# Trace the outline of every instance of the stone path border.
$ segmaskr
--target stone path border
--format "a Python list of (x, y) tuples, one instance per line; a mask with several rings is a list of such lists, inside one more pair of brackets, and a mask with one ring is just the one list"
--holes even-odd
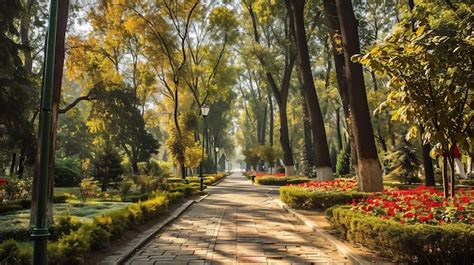
[(210, 195), (206, 195), (202, 196), (196, 200), (190, 200), (186, 202), (174, 211), (169, 217), (155, 225), (147, 231), (152, 231), (147, 234), (137, 243), (133, 247), (129, 248), (126, 252), (117, 259), (114, 264), (119, 265), (124, 264), (137, 250), (143, 246), (153, 237), (169, 224), (176, 219), (183, 213), (192, 205), (195, 203), (198, 203)]
[(308, 228), (317, 233), (328, 241), (335, 246), (336, 249), (343, 255), (349, 259), (355, 264), (361, 264), (363, 265), (368, 264), (372, 263), (368, 261), (361, 256), (354, 253), (342, 242), (331, 235), (327, 232), (321, 229), (312, 221), (303, 215), (295, 211), (290, 207), (284, 203), (280, 200), (274, 198), (268, 194), (266, 195), (281, 207), (288, 212), (305, 224)]

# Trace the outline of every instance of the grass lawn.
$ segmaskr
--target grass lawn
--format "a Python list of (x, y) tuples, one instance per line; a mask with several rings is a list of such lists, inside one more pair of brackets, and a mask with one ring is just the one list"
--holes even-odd
[[(123, 208), (131, 204), (132, 203), (120, 202), (107, 202), (91, 201), (84, 205), (69, 203), (54, 204), (53, 213), (55, 217), (67, 215), (79, 217), (83, 221), (92, 221), (93, 218), (107, 212)], [(0, 235), (4, 235), (7, 231), (18, 230), (28, 230), (29, 226), (30, 210), (23, 210), (11, 212), (0, 216)]]

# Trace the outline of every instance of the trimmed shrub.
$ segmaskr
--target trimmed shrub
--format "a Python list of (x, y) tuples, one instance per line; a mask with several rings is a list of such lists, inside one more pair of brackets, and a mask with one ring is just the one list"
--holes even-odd
[(461, 185), (474, 186), (474, 179), (461, 179), (460, 181), (459, 179), (459, 184)]
[(401, 262), (429, 264), (472, 264), (474, 256), (474, 226), (462, 223), (438, 225), (418, 224), (402, 224), (398, 222), (384, 219), (355, 212), (348, 206), (341, 206), (328, 209), (326, 212), (330, 221), (343, 238), (355, 243), (359, 243), (371, 249), (378, 251), (382, 255)]
[(25, 245), (21, 245), (13, 239), (10, 239), (5, 241), (0, 244), (0, 264), (31, 264), (32, 249)]
[(364, 198), (370, 195), (370, 193), (359, 192), (355, 191), (344, 192), (336, 191), (317, 191), (300, 187), (289, 186), (287, 187), (280, 187), (280, 199), (285, 203), (291, 207), (296, 209), (313, 210), (324, 210), (333, 206), (338, 205), (350, 204), (353, 200), (357, 200), (361, 198)]
[(302, 177), (285, 177), (265, 176), (260, 176), (255, 179), (256, 184), (263, 185), (267, 185), (284, 186), (290, 184), (298, 184), (307, 182), (311, 181), (309, 179)]
[(18, 204), (8, 204), (2, 203), (4, 204), (0, 204), (0, 214), (6, 213), (12, 211), (22, 210), (23, 209), (22, 205)]

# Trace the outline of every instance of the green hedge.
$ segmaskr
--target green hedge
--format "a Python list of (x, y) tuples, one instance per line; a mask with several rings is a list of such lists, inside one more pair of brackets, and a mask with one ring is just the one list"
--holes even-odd
[[(17, 200), (9, 202), (0, 203), (0, 214), (6, 213), (8, 212), (31, 208), (31, 199), (19, 199), (21, 200)], [(58, 196), (54, 196), (53, 198), (53, 202), (56, 203), (65, 203), (66, 201), (66, 196), (62, 195)]]
[(302, 177), (282, 177), (266, 176), (262, 176), (260, 177), (256, 177), (255, 179), (255, 183), (261, 185), (267, 185), (284, 186), (290, 184), (298, 184), (308, 182), (310, 181), (310, 179)]
[(340, 207), (329, 208), (326, 212), (335, 229), (340, 233), (342, 237), (352, 242), (361, 244), (371, 249), (378, 251), (382, 255), (401, 262), (428, 264), (472, 264), (474, 256), (474, 226), (467, 224), (460, 223), (456, 224), (432, 225), (424, 224), (401, 224), (397, 222), (355, 212), (348, 206), (338, 206)]
[(461, 179), (460, 181), (459, 179), (459, 184), (461, 185), (474, 186), (474, 179)]
[(285, 203), (291, 207), (296, 209), (313, 210), (324, 210), (333, 206), (338, 205), (350, 204), (353, 199), (357, 200), (361, 198), (364, 198), (370, 195), (370, 193), (358, 192), (349, 192), (327, 191), (317, 191), (301, 187), (295, 187), (290, 186), (286, 187), (280, 187), (280, 199)]
[[(51, 229), (59, 238), (54, 242), (48, 243), (48, 250), (49, 264), (82, 264), (87, 263), (85, 259), (89, 251), (104, 248), (110, 240), (121, 236), (123, 232), (147, 221), (155, 218), (165, 213), (168, 209), (168, 205), (185, 196), (182, 192), (164, 192), (156, 195), (155, 197), (143, 202), (135, 203), (123, 209), (110, 212), (95, 218), (93, 222), (89, 223), (78, 223), (77, 219), (65, 217)], [(20, 244), (13, 240), (8, 240), (0, 245), (0, 264), (31, 264), (31, 245), (26, 245)]]

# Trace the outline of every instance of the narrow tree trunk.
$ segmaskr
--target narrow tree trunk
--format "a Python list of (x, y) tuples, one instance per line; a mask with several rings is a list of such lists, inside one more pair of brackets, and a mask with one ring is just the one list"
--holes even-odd
[(444, 198), (448, 198), (449, 196), (449, 184), (447, 166), (448, 168), (447, 155), (448, 152), (446, 148), (444, 148), (443, 151), (442, 159), (443, 159), (442, 173), (443, 185)]
[(351, 61), (352, 56), (360, 53), (360, 48), (358, 32), (358, 24), (354, 14), (351, 1), (345, 0), (336, 0), (337, 9), (343, 43), (345, 58), (345, 69), (346, 77), (349, 93), (349, 100), (351, 109), (353, 130), (355, 145), (357, 149), (358, 167), (357, 173), (359, 180), (358, 186), (361, 191), (382, 191), (383, 187), (382, 172), (375, 144), (374, 135), (371, 123), (363, 74), (362, 65)]
[(22, 178), (24, 173), (24, 169), (26, 156), (26, 147), (24, 144), (21, 149), (20, 154), (18, 166), (18, 170), (17, 173), (19, 178)]
[(292, 175), (294, 175), (293, 168), (294, 167), (293, 156), (290, 144), (289, 135), (288, 122), (286, 110), (287, 109), (286, 105), (286, 101), (285, 104), (279, 107), (280, 125), (280, 141), (283, 151), (284, 149), (283, 156), (283, 160), (285, 164), (285, 171), (287, 176)]
[(345, 123), (349, 138), (349, 143), (351, 146), (351, 163), (355, 172), (357, 172), (357, 149), (355, 146), (355, 141), (352, 126), (352, 121), (349, 98), (349, 92), (346, 81), (344, 65), (345, 65), (345, 58), (342, 45), (337, 44), (336, 38), (340, 38), (341, 29), (340, 28), (335, 0), (324, 0), (324, 10), (328, 27), (331, 40), (333, 54), (336, 73), (336, 78), (338, 86), (339, 96), (340, 94), (345, 119)]
[(337, 108), (336, 111), (336, 134), (337, 138), (338, 150), (342, 150), (343, 149), (342, 136), (340, 122), (340, 108)]
[(271, 92), (269, 92), (268, 95), (269, 99), (270, 117), (270, 124), (269, 133), (269, 140), (270, 146), (273, 146), (274, 142), (273, 137), (274, 139), (274, 113), (273, 102), (271, 94)]
[(422, 152), (423, 166), (425, 178), (425, 185), (428, 186), (436, 186), (432, 160), (430, 156), (431, 146), (429, 143), (424, 143), (422, 137), (424, 133), (424, 127), (421, 125), (419, 125), (420, 135), (420, 143), (422, 147)]
[[(55, 58), (54, 67), (53, 94), (51, 116), (51, 136), (48, 171), (47, 198), (47, 223), (52, 225), (53, 219), (53, 194), (54, 180), (55, 158), (57, 127), (62, 79), (64, 62), (65, 48), (65, 38), (67, 23), (69, 4), (69, 0), (58, 1), (58, 20), (56, 36)], [(38, 181), (39, 179), (39, 166), (35, 166), (35, 176), (33, 180), (33, 185), (32, 200), (30, 216), (30, 224), (35, 224), (36, 222), (37, 200), (36, 202), (39, 185)], [(39, 154), (37, 156), (37, 165), (39, 162)], [(41, 147), (39, 142), (38, 147), (39, 151)]]
[(17, 154), (18, 153), (14, 152), (12, 153), (12, 157), (10, 165), (10, 175), (14, 175), (15, 171)]
[(304, 25), (304, 0), (292, 0), (290, 4), (293, 14), (296, 42), (298, 47), (300, 68), (303, 75), (304, 91), (306, 103), (307, 104), (310, 117), (314, 143), (315, 147), (315, 162), (318, 178), (322, 180), (329, 180), (333, 179), (333, 175), (332, 170), (324, 123), (320, 107), (318, 98), (314, 84), (313, 79), (305, 30)]

